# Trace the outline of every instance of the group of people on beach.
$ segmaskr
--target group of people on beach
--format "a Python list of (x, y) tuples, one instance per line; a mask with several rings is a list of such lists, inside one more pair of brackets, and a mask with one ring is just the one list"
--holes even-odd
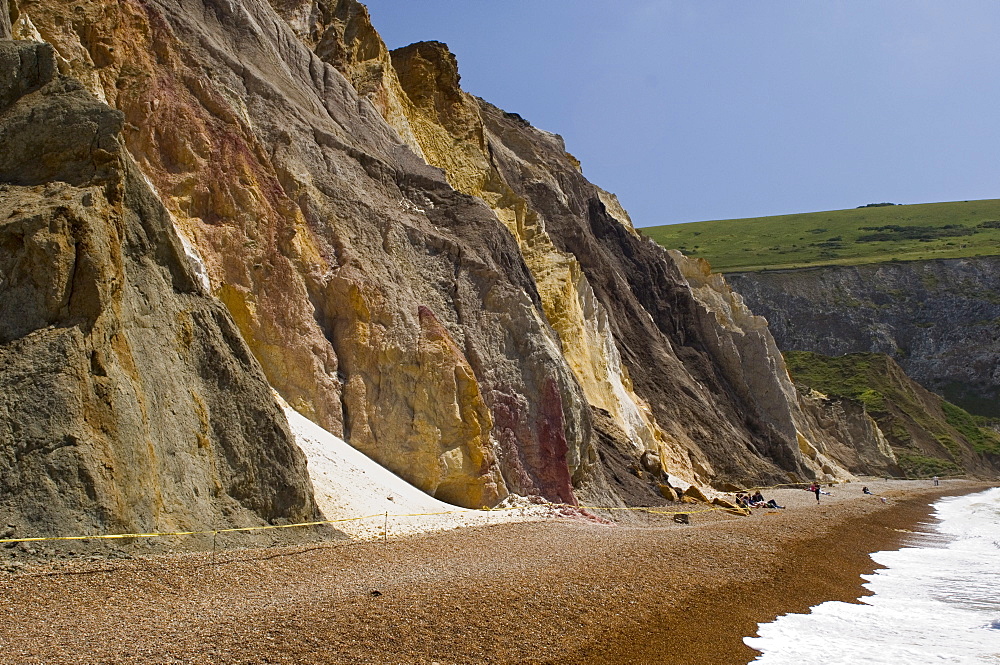
[[(736, 492), (735, 497), (735, 502), (738, 507), (747, 509), (756, 508), (771, 508), (784, 509), (774, 499), (766, 500), (758, 488), (753, 494), (742, 491)], [(831, 496), (831, 492), (823, 490), (821, 485), (817, 482), (814, 482), (806, 489), (815, 495), (817, 504), (819, 503), (821, 494)], [(866, 495), (877, 496), (866, 485), (862, 489), (862, 493)], [(888, 502), (885, 497), (879, 496), (878, 498), (884, 503)]]
[(738, 506), (746, 509), (755, 508), (768, 508), (783, 509), (784, 507), (777, 504), (774, 498), (766, 501), (759, 489), (752, 495), (747, 492), (737, 492), (735, 496), (735, 500)]

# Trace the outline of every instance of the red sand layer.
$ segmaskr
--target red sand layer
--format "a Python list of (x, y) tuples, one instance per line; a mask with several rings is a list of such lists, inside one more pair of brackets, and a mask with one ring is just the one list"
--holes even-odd
[(221, 552), (216, 556), (190, 554), (130, 560), (50, 565), (17, 575), (0, 574), (0, 663), (657, 663), (713, 665), (749, 662), (756, 654), (742, 643), (742, 636), (755, 634), (757, 623), (831, 599), (852, 600), (862, 594), (860, 574), (873, 569), (868, 552), (897, 547), (906, 532), (928, 517), (928, 505), (936, 496), (972, 491), (972, 484), (950, 483), (940, 489), (882, 482), (872, 487), (890, 497), (889, 503), (860, 495), (860, 485), (842, 486), (818, 505), (807, 492), (789, 490), (774, 494), (790, 508), (739, 518), (720, 513), (696, 514), (686, 527), (659, 517), (642, 526), (605, 526), (578, 521), (501, 525), (372, 543), (334, 543), (321, 546)]

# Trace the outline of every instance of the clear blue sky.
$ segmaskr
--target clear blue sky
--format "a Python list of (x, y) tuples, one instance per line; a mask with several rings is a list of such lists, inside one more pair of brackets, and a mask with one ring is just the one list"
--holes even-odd
[(421, 40), (445, 41), (458, 58), (463, 88), (562, 137), (590, 180), (617, 194), (637, 226), (847, 208), (874, 202), (905, 203), (1000, 198), (1000, 2), (994, 0), (432, 0), (368, 0), (373, 22), (391, 49)]

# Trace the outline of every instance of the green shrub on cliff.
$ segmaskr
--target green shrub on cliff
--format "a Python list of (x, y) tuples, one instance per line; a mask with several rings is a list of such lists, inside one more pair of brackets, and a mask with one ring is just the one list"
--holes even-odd
[(978, 419), (959, 407), (946, 401), (941, 404), (948, 424), (960, 432), (977, 452), (985, 452), (1000, 455), (1000, 434), (990, 428), (982, 426), (978, 423), (983, 419)]
[(856, 398), (864, 404), (869, 412), (883, 412), (886, 410), (885, 403), (885, 399), (883, 395), (877, 391), (872, 389), (866, 389)]
[(964, 469), (952, 461), (913, 453), (896, 451), (897, 461), (905, 476), (909, 478), (922, 478), (936, 475), (940, 476), (947, 475), (959, 475), (964, 473)]
[(852, 400), (862, 405), (875, 420), (895, 451), (904, 476), (915, 477), (964, 473), (964, 464), (976, 469), (976, 453), (1000, 454), (1000, 434), (982, 418), (978, 418), (914, 383), (888, 355), (873, 353), (860, 353), (834, 357), (809, 352), (793, 351), (784, 353), (787, 368), (796, 385), (809, 388), (832, 397)]
[(959, 459), (961, 454), (960, 446), (954, 438), (946, 434), (942, 434), (938, 433), (933, 436), (940, 444), (946, 448), (953, 459)]
[(886, 411), (885, 395), (873, 385), (872, 376), (886, 360), (881, 354), (853, 354), (837, 357), (824, 356), (809, 352), (792, 351), (784, 353), (786, 364), (791, 375), (796, 383), (803, 384), (830, 396), (853, 399), (863, 404), (870, 413), (881, 413)]

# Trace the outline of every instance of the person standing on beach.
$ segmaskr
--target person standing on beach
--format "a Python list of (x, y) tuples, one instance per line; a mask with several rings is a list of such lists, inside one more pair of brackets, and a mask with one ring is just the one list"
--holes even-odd
[(810, 487), (810, 491), (815, 493), (817, 504), (820, 500), (820, 488), (819, 484), (814, 482)]
[(933, 485), (935, 486), (939, 486), (939, 477), (937, 476), (933, 476)]

